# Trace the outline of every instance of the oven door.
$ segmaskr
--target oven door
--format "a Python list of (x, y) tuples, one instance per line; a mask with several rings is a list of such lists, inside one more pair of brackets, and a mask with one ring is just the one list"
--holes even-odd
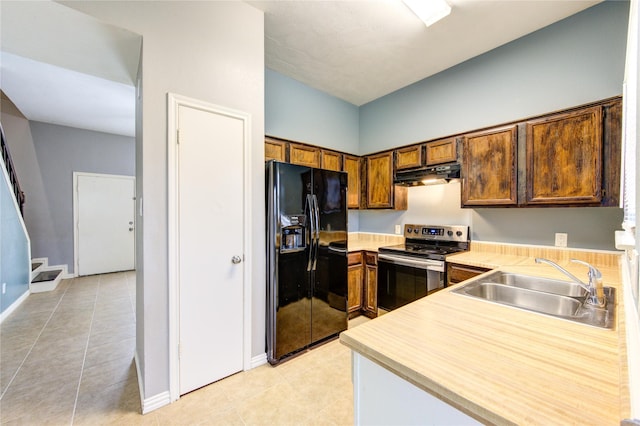
[(445, 279), (445, 262), (427, 259), (419, 259), (381, 253), (378, 257), (378, 308), (386, 310), (392, 310), (414, 301), (432, 292), (444, 287)]

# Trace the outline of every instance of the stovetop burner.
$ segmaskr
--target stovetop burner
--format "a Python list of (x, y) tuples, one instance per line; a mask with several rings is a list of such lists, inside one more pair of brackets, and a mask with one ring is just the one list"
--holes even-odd
[(438, 260), (444, 260), (446, 255), (463, 251), (467, 251), (469, 247), (469, 241), (468, 237), (469, 233), (467, 226), (436, 226), (407, 224), (404, 228), (405, 244), (383, 247), (379, 248), (379, 253), (387, 253), (417, 258), (422, 258)]

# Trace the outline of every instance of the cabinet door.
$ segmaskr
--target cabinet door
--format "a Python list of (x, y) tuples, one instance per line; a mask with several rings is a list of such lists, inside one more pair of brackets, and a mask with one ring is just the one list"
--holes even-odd
[(342, 171), (342, 154), (337, 152), (325, 150), (321, 150), (321, 168), (324, 169), (336, 171)]
[(349, 253), (348, 260), (349, 265), (348, 268), (348, 312), (350, 317), (355, 315), (355, 313), (360, 311), (362, 307), (363, 287), (363, 268), (361, 254), (360, 252), (356, 253)]
[(343, 171), (347, 172), (348, 176), (347, 189), (347, 207), (353, 209), (357, 209), (360, 207), (361, 191), (360, 164), (360, 158), (355, 156), (345, 155), (343, 157)]
[(377, 254), (373, 252), (366, 252), (365, 255), (364, 298), (363, 302), (364, 304), (363, 309), (368, 317), (373, 318), (377, 317)]
[(415, 168), (419, 167), (423, 165), (423, 152), (422, 145), (416, 145), (418, 146), (413, 146), (396, 150), (395, 152), (396, 158), (396, 170)]
[(602, 108), (598, 106), (583, 110), (546, 117), (526, 123), (526, 204), (599, 204), (602, 198)]
[(282, 162), (286, 162), (286, 142), (272, 139), (270, 138), (265, 138), (265, 161), (274, 160)]
[(300, 145), (291, 143), (290, 146), (290, 163), (295, 164), (312, 167), (319, 168), (320, 166), (320, 149), (316, 147), (304, 145)]
[(462, 206), (503, 205), (517, 205), (517, 126), (509, 126), (467, 135), (463, 138), (463, 157)]
[(364, 292), (365, 290), (364, 310), (367, 316), (373, 318), (377, 317), (377, 266), (365, 265), (365, 280), (366, 282)]
[(366, 157), (366, 188), (367, 208), (393, 208), (393, 151)]
[(457, 161), (456, 138), (450, 138), (439, 141), (430, 142), (426, 144), (426, 165), (433, 165)]

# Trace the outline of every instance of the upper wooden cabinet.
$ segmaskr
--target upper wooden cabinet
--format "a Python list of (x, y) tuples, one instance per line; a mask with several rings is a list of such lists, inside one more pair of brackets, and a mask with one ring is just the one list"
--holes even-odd
[(426, 165), (433, 165), (451, 162), (455, 162), (457, 159), (457, 143), (456, 138), (448, 138), (442, 140), (426, 143)]
[(393, 181), (393, 151), (389, 151), (383, 153), (366, 156), (366, 177), (365, 181), (366, 187), (366, 207), (374, 209), (382, 208), (402, 210), (407, 210), (407, 187), (394, 186)]
[(396, 170), (415, 168), (419, 167), (423, 165), (423, 145), (416, 145), (410, 147), (399, 149), (395, 151), (395, 164)]
[(393, 208), (393, 151), (374, 155), (366, 157), (366, 190), (367, 208)]
[(265, 161), (272, 160), (286, 162), (287, 160), (286, 156), (287, 152), (287, 142), (278, 140), (266, 137), (265, 140)]
[(343, 157), (343, 171), (347, 172), (348, 177), (347, 188), (347, 208), (357, 209), (360, 208), (361, 194), (361, 169), (360, 165), (361, 161), (359, 157), (344, 154)]
[(319, 168), (320, 166), (320, 149), (316, 147), (305, 145), (290, 143), (289, 148), (290, 163), (295, 164), (312, 167)]
[(461, 202), (463, 207), (472, 206), (491, 205), (512, 206), (517, 204), (517, 125), (498, 128), (467, 135), (463, 137), (463, 144), (462, 191)]
[(602, 167), (603, 163), (602, 118), (602, 108), (597, 106), (590, 108), (568, 113), (554, 115), (526, 122), (526, 197), (522, 204), (589, 204), (600, 203), (602, 199)]
[(463, 137), (463, 160), (462, 207), (487, 206), (617, 206), (619, 202), (622, 104), (620, 97), (531, 119), (505, 127), (490, 129)]
[(342, 154), (338, 152), (321, 149), (320, 152), (321, 157), (320, 168), (330, 170), (338, 171), (342, 171)]

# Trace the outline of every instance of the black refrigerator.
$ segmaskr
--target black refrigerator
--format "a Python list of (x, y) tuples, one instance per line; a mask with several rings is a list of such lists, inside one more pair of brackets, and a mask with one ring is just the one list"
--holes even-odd
[(336, 336), (347, 328), (347, 210), (346, 201), (347, 173), (320, 169), (273, 161), (269, 161), (266, 166), (267, 286), (267, 356), (269, 363), (275, 364), (300, 351)]

